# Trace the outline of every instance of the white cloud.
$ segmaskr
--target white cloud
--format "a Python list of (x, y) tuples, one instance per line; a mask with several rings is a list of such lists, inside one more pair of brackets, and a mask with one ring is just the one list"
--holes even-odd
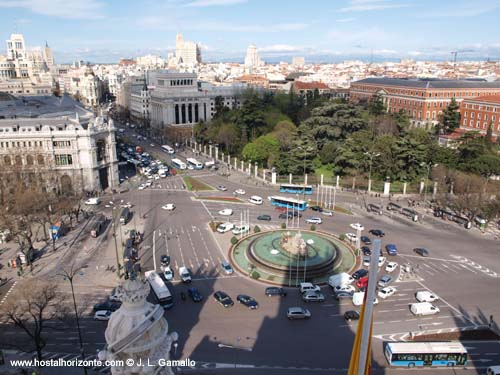
[(100, 18), (104, 17), (101, 13), (104, 4), (98, 0), (7, 0), (3, 1), (0, 1), (0, 8), (22, 8), (27, 9), (35, 13), (47, 16), (51, 16), (63, 18), (78, 19), (91, 19)]
[(422, 52), (418, 51), (409, 51), (407, 54), (411, 56), (418, 56), (422, 55)]
[(379, 50), (374, 50), (373, 53), (376, 54), (384, 55), (391, 54), (396, 54), (397, 52), (398, 51), (387, 49), (383, 49)]
[(340, 12), (356, 12), (377, 10), (381, 10), (401, 8), (407, 7), (410, 5), (401, 3), (396, 3), (385, 0), (351, 0), (349, 6), (339, 9)]
[(351, 22), (356, 20), (356, 18), (352, 17), (347, 18), (337, 19), (336, 22), (341, 23)]
[(275, 44), (277, 45), (272, 45), (263, 47), (258, 49), (259, 52), (270, 53), (284, 53), (297, 52), (302, 50), (301, 48), (294, 46), (283, 44)]
[(247, 0), (196, 0), (184, 5), (187, 7), (203, 7), (216, 6), (220, 6), (233, 5), (247, 2)]

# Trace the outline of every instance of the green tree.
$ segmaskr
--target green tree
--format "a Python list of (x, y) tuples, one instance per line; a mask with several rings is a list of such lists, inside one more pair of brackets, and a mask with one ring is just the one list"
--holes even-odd
[(217, 135), (216, 135), (215, 139), (217, 143), (224, 145), (226, 150), (230, 153), (235, 153), (236, 149), (238, 149), (239, 143), (241, 136), (240, 129), (233, 123), (223, 123), (218, 129)]
[(230, 110), (229, 108), (225, 106), (224, 99), (224, 97), (222, 96), (216, 96), (214, 102), (215, 100), (214, 110), (215, 108), (215, 113), (213, 117), (216, 118), (222, 117), (224, 114)]
[(444, 111), (442, 117), (441, 121), (437, 129), (438, 132), (442, 131), (446, 134), (452, 133), (456, 129), (460, 126), (460, 118), (459, 105), (456, 101), (454, 97), (450, 100), (450, 103)]
[(369, 102), (368, 107), (369, 113), (376, 116), (384, 114), (387, 111), (383, 102), (383, 98), (380, 94), (376, 94), (374, 95), (373, 95)]
[(267, 162), (270, 157), (272, 157), (274, 161), (277, 157), (280, 151), (279, 142), (274, 136), (270, 135), (265, 135), (258, 138), (254, 141), (248, 144), (243, 148), (242, 155), (245, 159), (260, 163), (265, 163), (267, 166)]
[(493, 147), (493, 124), (491, 120), (485, 136), (485, 143), (487, 148), (491, 151)]

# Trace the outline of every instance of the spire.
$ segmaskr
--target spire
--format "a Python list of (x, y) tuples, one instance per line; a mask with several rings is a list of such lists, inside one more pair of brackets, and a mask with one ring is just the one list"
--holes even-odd
[(44, 47), (49, 48), (48, 43), (46, 40), (46, 46)]

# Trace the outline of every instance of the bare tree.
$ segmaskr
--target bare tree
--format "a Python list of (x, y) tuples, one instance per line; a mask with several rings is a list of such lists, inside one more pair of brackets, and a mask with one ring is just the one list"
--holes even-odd
[(18, 285), (14, 292), (3, 306), (3, 315), (7, 317), (13, 324), (25, 332), (32, 341), (39, 360), (42, 360), (42, 352), (46, 345), (46, 338), (45, 333), (48, 321), (59, 321), (67, 316), (67, 309), (63, 303), (63, 296), (59, 293), (57, 285), (54, 283), (31, 279), (24, 284)]

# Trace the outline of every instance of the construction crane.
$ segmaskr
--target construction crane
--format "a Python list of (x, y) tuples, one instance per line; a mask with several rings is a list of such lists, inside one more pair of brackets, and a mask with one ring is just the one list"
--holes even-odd
[(458, 51), (452, 51), (451, 53), (453, 56), (453, 73), (455, 78), (457, 77), (456, 70), (456, 63)]

